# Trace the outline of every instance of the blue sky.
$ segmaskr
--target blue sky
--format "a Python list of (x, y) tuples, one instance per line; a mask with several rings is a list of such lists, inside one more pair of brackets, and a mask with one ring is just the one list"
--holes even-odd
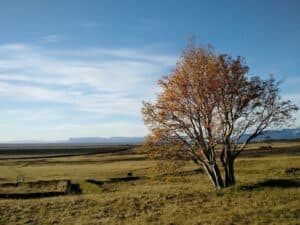
[[(148, 132), (143, 123), (140, 111), (142, 100), (154, 100), (158, 89), (155, 83), (160, 76), (169, 74), (185, 46), (189, 37), (194, 35), (199, 45), (212, 44), (218, 52), (224, 52), (235, 56), (242, 55), (250, 67), (250, 75), (258, 75), (265, 77), (272, 73), (276, 78), (284, 81), (281, 93), (284, 99), (292, 99), (295, 104), (300, 105), (300, 12), (300, 2), (296, 0), (279, 1), (217, 1), (161, 0), (91, 1), (62, 0), (58, 1), (20, 0), (0, 0), (0, 25), (1, 29), (0, 42), (0, 141), (23, 140), (60, 140), (72, 137), (99, 136), (143, 136)], [(300, 113), (295, 115), (297, 119), (295, 126), (300, 126)]]

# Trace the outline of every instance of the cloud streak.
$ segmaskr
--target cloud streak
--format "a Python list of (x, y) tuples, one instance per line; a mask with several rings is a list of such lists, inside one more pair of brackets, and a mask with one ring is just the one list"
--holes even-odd
[[(0, 105), (2, 109), (0, 113), (3, 123), (0, 132), (0, 141), (19, 139), (64, 139), (69, 137), (84, 136), (144, 136), (147, 132), (147, 128), (143, 125), (140, 111), (142, 100), (153, 100), (159, 90), (155, 82), (162, 76), (169, 74), (179, 56), (153, 53), (150, 49), (145, 48), (141, 49), (128, 48), (110, 49), (97, 46), (87, 48), (59, 49), (51, 47), (21, 43), (9, 43), (0, 45)], [(300, 104), (298, 94), (290, 94), (292, 91), (284, 93), (283, 98), (294, 100), (295, 104)], [(299, 113), (294, 115), (299, 119)]]
[[(27, 111), (31, 111), (30, 104), (39, 110), (44, 110), (44, 103), (55, 105), (52, 111), (59, 111), (58, 107), (62, 107), (66, 110), (70, 117), (74, 118), (73, 114), (90, 115), (96, 115), (106, 121), (106, 128), (111, 122), (118, 131), (114, 118), (124, 119), (124, 123), (129, 124), (133, 127), (142, 127), (140, 112), (142, 99), (153, 99), (157, 91), (156, 80), (162, 75), (168, 74), (176, 61), (176, 57), (162, 54), (154, 54), (144, 49), (110, 49), (97, 47), (93, 48), (71, 49), (56, 49), (21, 43), (0, 44), (0, 96), (2, 103), (9, 106), (9, 110), (14, 110), (15, 115), (18, 111), (21, 118), (25, 107)], [(64, 115), (68, 124), (74, 123)], [(133, 118), (134, 122), (126, 121), (128, 117)], [(37, 122), (42, 118), (38, 117)], [(124, 135), (128, 134), (125, 130)], [(34, 121), (33, 117), (30, 121)]]
[(41, 40), (45, 42), (51, 43), (55, 43), (61, 41), (62, 37), (60, 35), (54, 34), (50, 34), (52, 35), (48, 35), (41, 37)]

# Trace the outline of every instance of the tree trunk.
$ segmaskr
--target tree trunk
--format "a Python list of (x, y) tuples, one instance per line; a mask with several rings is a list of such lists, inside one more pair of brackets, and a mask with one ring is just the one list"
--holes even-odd
[(235, 181), (234, 168), (234, 159), (232, 157), (228, 157), (226, 161), (224, 165), (223, 163), (225, 175), (225, 186), (227, 187), (235, 185)]
[(223, 188), (224, 186), (224, 182), (223, 182), (221, 174), (217, 164), (216, 163), (214, 164), (205, 164), (204, 167), (212, 183), (217, 190)]

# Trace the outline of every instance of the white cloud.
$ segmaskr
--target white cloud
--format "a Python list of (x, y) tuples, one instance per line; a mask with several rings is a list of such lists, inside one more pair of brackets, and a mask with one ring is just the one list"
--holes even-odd
[[(154, 93), (157, 78), (164, 74), (164, 70), (170, 66), (172, 59), (175, 64), (174, 57), (163, 56), (140, 53), (135, 50), (130, 51), (116, 50), (106, 50), (98, 51), (96, 55), (107, 54), (119, 57), (108, 60), (104, 59), (97, 59), (94, 54), (95, 50), (77, 50), (85, 54), (78, 59), (69, 59), (68, 56), (72, 56), (72, 52), (66, 51), (64, 56), (55, 57), (54, 53), (48, 54), (49, 51), (40, 48), (27, 46), (23, 45), (23, 51), (17, 51), (14, 55), (10, 48), (0, 48), (5, 50), (4, 55), (7, 51), (12, 55), (8, 58), (0, 60), (0, 95), (11, 98), (15, 98), (32, 101), (48, 101), (68, 103), (80, 110), (94, 111), (98, 112), (100, 107), (104, 106), (109, 113), (113, 112), (118, 113), (118, 107), (128, 107), (130, 112), (139, 105), (143, 98), (147, 98)], [(126, 111), (119, 110), (120, 114), (129, 113)], [(139, 53), (141, 56), (140, 60), (138, 57)], [(85, 92), (91, 92), (89, 95)], [(53, 85), (58, 87), (52, 88)], [(102, 109), (101, 112), (106, 111)]]
[[(22, 117), (24, 111), (20, 105), (33, 104), (37, 107), (41, 104), (49, 103), (59, 104), (70, 111), (85, 114), (94, 114), (103, 119), (113, 116), (121, 118), (124, 116), (139, 119), (141, 118), (140, 111), (142, 99), (153, 99), (158, 89), (156, 83), (157, 79), (170, 71), (170, 67), (175, 65), (176, 59), (174, 56), (154, 54), (148, 51), (139, 49), (107, 49), (98, 47), (83, 49), (50, 49), (39, 46), (20, 43), (13, 43), (0, 45), (0, 97), (3, 102), (14, 102), (13, 109), (18, 116)], [(145, 126), (141, 123), (133, 122), (131, 123), (124, 121), (128, 127), (122, 131), (125, 136), (130, 127), (138, 127), (139, 132), (131, 131), (140, 135), (143, 135), (141, 127)], [(118, 123), (113, 126), (117, 135), (121, 135), (120, 130), (124, 128), (122, 124)], [(36, 120), (41, 122), (43, 115), (49, 118), (49, 113), (40, 113)], [(50, 114), (55, 113), (57, 118), (58, 111), (50, 110)], [(26, 113), (27, 117), (30, 117), (30, 113)], [(32, 119), (26, 119), (30, 121), (35, 121)], [(107, 122), (105, 129), (109, 126)], [(36, 114), (31, 115), (34, 118)]]
[[(114, 122), (107, 122), (109, 123), (87, 124), (83, 124), (77, 123), (55, 124), (48, 126), (45, 130), (45, 126), (30, 126), (26, 127), (19, 124), (14, 123), (7, 125), (1, 126), (7, 131), (0, 136), (0, 142), (23, 140), (39, 140), (46, 141), (65, 140), (71, 137), (108, 137), (117, 136), (136, 137), (140, 137), (147, 134), (147, 129), (142, 123), (136, 124), (125, 122), (118, 123)], [(33, 121), (27, 121), (31, 123), (35, 121)]]
[[(139, 137), (145, 135), (147, 132), (147, 128), (142, 124), (134, 124), (127, 122), (109, 122), (111, 123), (91, 124), (71, 124), (57, 125), (51, 128), (52, 131), (54, 131), (58, 132), (68, 130), (72, 133), (72, 137), (88, 137), (95, 136), (95, 133), (102, 137), (123, 136), (132, 137), (136, 136)], [(124, 130), (126, 130), (126, 133), (124, 133)]]
[[(6, 118), (4, 123), (2, 121), (2, 126), (6, 124), (7, 125), (13, 125), (12, 121), (17, 124), (22, 124), (29, 123), (28, 125), (33, 122), (46, 120), (51, 122), (52, 121), (56, 121), (62, 119), (64, 119), (64, 115), (61, 111), (53, 109), (45, 108), (39, 108), (35, 109), (25, 108), (24, 109), (20, 108), (16, 108), (12, 109), (2, 109), (0, 113), (1, 118)], [(24, 126), (27, 127), (28, 129), (28, 126)]]
[(4, 44), (0, 45), (0, 52), (7, 52), (5, 53), (20, 51), (24, 51), (26, 49), (26, 45), (25, 45), (21, 43), (7, 43), (9, 44)]
[[(153, 100), (158, 89), (156, 83), (157, 79), (163, 75), (167, 75), (175, 65), (178, 56), (152, 53), (150, 49), (131, 49), (127, 48), (115, 49), (110, 49), (96, 46), (92, 48), (57, 49), (21, 43), (9, 43), (0, 45), (0, 88), (1, 110), (0, 115), (3, 120), (0, 136), (0, 140), (23, 139), (62, 139), (74, 136), (143, 136), (148, 132), (141, 119), (140, 110), (142, 100)], [(300, 107), (299, 93), (291, 94), (285, 93), (282, 99), (290, 99)], [(44, 104), (55, 104), (59, 106), (49, 108)], [(288, 80), (288, 84), (299, 81), (297, 78), (292, 81)], [(64, 111), (71, 111), (77, 115), (70, 115)], [(6, 109), (3, 105), (5, 101), (10, 108)], [(300, 118), (300, 112), (296, 112), (295, 117)], [(127, 117), (134, 118), (132, 121), (126, 120)], [(295, 125), (300, 126), (299, 118)], [(117, 121), (111, 117), (118, 118)], [(40, 125), (47, 122), (47, 125)], [(29, 107), (34, 104), (34, 108)]]

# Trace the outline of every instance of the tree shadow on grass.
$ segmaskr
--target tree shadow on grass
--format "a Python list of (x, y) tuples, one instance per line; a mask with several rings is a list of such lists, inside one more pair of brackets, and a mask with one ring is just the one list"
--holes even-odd
[(246, 191), (259, 190), (259, 189), (271, 187), (276, 188), (296, 188), (300, 187), (300, 180), (298, 179), (269, 179), (264, 181), (249, 185), (243, 185), (239, 187), (239, 190)]

